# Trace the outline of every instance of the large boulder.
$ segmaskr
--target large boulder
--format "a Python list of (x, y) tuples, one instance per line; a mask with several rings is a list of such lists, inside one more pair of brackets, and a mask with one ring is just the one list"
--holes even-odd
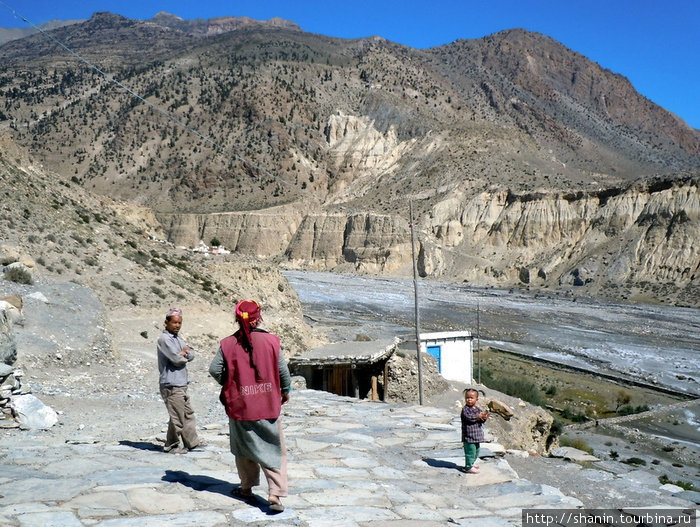
[(17, 360), (17, 348), (12, 329), (12, 322), (8, 314), (8, 310), (4, 309), (0, 305), (0, 363), (11, 365)]
[(23, 314), (23, 300), (21, 296), (17, 295), (12, 295), (0, 298), (0, 311), (4, 311), (10, 321), (14, 325), (22, 325), (24, 321)]
[[(410, 403), (416, 403), (419, 399), (418, 364), (415, 352), (399, 349), (388, 361), (387, 385), (385, 389), (386, 400), (390, 401)], [(431, 354), (421, 353), (421, 374), (424, 396), (429, 397), (446, 391), (449, 383), (440, 375), (436, 359)]]
[(11, 406), (14, 415), (21, 429), (48, 429), (58, 422), (58, 415), (53, 409), (45, 405), (37, 398), (30, 394), (25, 394), (12, 399)]
[(548, 455), (551, 449), (558, 447), (558, 436), (551, 430), (555, 419), (550, 413), (540, 407), (532, 405), (519, 399), (484, 387), (480, 387), (484, 393), (480, 398), (478, 403), (479, 407), (490, 409), (491, 414), (485, 425), (491, 434), (507, 449), (523, 450), (540, 455)]

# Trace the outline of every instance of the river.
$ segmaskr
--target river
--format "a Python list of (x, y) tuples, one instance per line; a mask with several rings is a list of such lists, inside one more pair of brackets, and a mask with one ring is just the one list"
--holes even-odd
[[(420, 326), (421, 332), (439, 330), (470, 330), (480, 338), (481, 345), (487, 345), (598, 372), (618, 374), (681, 391), (694, 396), (700, 396), (700, 309), (643, 304), (602, 302), (549, 294), (537, 294), (514, 289), (506, 290), (472, 287), (459, 284), (418, 280)], [(284, 274), (299, 296), (305, 313), (312, 325), (327, 331), (332, 341), (352, 340), (359, 334), (375, 339), (397, 335), (411, 339), (415, 334), (414, 288), (412, 280), (379, 278), (320, 272), (285, 271)]]

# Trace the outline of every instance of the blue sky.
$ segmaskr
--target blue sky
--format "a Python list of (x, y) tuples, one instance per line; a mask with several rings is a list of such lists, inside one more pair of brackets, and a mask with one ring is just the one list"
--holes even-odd
[(604, 67), (627, 77), (641, 94), (674, 113), (696, 128), (700, 128), (700, 0), (410, 0), (339, 1), (335, 0), (250, 0), (228, 1), (198, 0), (192, 1), (110, 0), (0, 0), (0, 27), (26, 27), (26, 23), (14, 17), (11, 8), (35, 24), (57, 19), (89, 18), (95, 11), (107, 11), (138, 19), (148, 19), (161, 10), (186, 18), (210, 18), (229, 15), (265, 19), (277, 16), (296, 22), (304, 31), (345, 38), (354, 38), (378, 35), (395, 42), (418, 48), (437, 46), (459, 39), (479, 38), (502, 30), (519, 27), (546, 34)]

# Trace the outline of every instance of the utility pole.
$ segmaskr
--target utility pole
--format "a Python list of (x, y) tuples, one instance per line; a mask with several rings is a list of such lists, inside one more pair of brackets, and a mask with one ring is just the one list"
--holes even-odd
[(418, 298), (417, 268), (415, 244), (415, 239), (413, 213), (412, 200), (409, 200), (409, 210), (411, 234), (412, 251), (414, 286), (415, 325), (415, 336), (417, 353), (418, 371), (419, 399), (419, 404), (423, 405), (422, 363), (421, 356), (420, 333), (419, 303)]
[(481, 375), (480, 377), (481, 372), (480, 349), (480, 306), (477, 300), (477, 372), (478, 370), (477, 376), (477, 380), (478, 384), (481, 384)]

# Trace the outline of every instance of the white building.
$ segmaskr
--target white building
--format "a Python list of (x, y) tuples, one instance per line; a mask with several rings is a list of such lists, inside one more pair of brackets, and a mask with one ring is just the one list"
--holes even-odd
[(437, 359), (439, 371), (445, 379), (471, 384), (473, 379), (472, 358), (472, 345), (473, 337), (470, 331), (454, 331), (427, 333), (420, 333), (421, 353), (429, 353)]

